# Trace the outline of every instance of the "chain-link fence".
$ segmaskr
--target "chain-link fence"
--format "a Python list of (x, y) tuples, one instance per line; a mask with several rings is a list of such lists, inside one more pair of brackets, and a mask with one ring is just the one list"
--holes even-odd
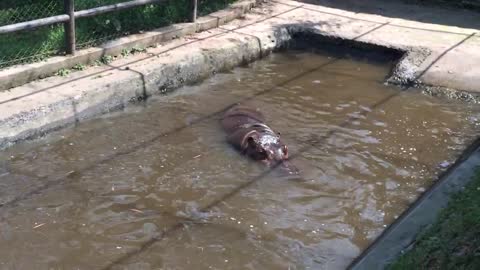
[[(106, 41), (123, 36), (153, 29), (175, 23), (188, 21), (190, 16), (190, 6), (191, 0), (167, 0), (156, 4), (151, 4), (85, 18), (76, 19), (76, 48), (80, 49), (98, 45)], [(34, 29), (4, 34), (0, 34), (0, 69), (18, 64), (36, 62), (52, 56), (65, 53), (65, 34), (64, 27), (61, 23)], [(64, 14), (64, 0), (0, 0), (0, 26), (7, 25)], [(198, 15), (204, 15), (223, 8), (237, 0), (198, 0)], [(114, 4), (128, 2), (128, 0), (74, 0), (75, 11), (84, 10)]]
[[(64, 34), (62, 25), (56, 25), (52, 26), (42, 27), (32, 31), (24, 31), (8, 34), (0, 34), (0, 68), (26, 62), (32, 62), (41, 60), (53, 54), (61, 53), (63, 44), (63, 38)], [(18, 23), (48, 17), (58, 15), (63, 12), (63, 2), (58, 0), (2, 0), (0, 3), (0, 26)]]
[(22, 22), (61, 14), (63, 11), (63, 2), (58, 0), (0, 0), (0, 26)]
[[(84, 18), (76, 20), (77, 48), (83, 48), (93, 46), (108, 40), (127, 35), (137, 33), (140, 31), (146, 31), (173, 23), (184, 22), (188, 20), (190, 10), (189, 7), (189, 0), (171, 0), (164, 4), (158, 5), (152, 4), (144, 6), (112, 13), (105, 14), (89, 18)], [(93, 2), (97, 2), (97, 6), (104, 4), (99, 2), (107, 2), (111, 3), (120, 2), (117, 0), (106, 0), (102, 1), (80, 0), (76, 9), (96, 7)]]

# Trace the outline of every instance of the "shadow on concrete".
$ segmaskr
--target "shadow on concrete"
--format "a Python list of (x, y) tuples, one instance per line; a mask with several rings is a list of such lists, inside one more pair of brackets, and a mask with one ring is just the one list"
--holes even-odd
[(480, 13), (467, 10), (435, 7), (431, 6), (423, 6), (410, 4), (406, 4), (407, 0), (392, 0), (388, 1), (382, 0), (302, 0), (295, 0), (303, 3), (319, 5), (327, 7), (345, 10), (357, 13), (363, 13), (379, 15), (392, 18), (398, 18), (426, 23), (445, 25), (455, 26), (463, 28), (467, 28), (480, 29)]

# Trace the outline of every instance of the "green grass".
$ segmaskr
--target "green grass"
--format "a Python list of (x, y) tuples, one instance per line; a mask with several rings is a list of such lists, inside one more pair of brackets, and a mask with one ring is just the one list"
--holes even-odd
[(464, 191), (454, 195), (447, 208), (443, 210), (435, 223), (429, 228), (418, 236), (415, 244), (413, 248), (398, 258), (388, 269), (392, 270), (435, 269), (467, 270), (476, 270), (480, 269), (480, 170), (470, 184), (466, 187)]
[[(84, 18), (76, 20), (76, 35), (77, 49), (87, 48), (123, 36), (153, 29), (176, 23), (188, 21), (190, 0), (170, 0), (163, 4), (157, 5), (149, 5), (128, 10), (106, 14), (89, 18)], [(50, 56), (64, 53), (65, 43), (63, 25), (53, 25), (35, 30), (9, 34), (0, 35), (0, 68), (17, 64), (40, 61)], [(58, 0), (0, 0), (0, 25), (4, 25), (34, 19), (61, 14), (62, 6)], [(236, 0), (199, 0), (199, 16), (224, 8)], [(124, 2), (128, 0), (76, 0), (76, 11), (110, 4)]]

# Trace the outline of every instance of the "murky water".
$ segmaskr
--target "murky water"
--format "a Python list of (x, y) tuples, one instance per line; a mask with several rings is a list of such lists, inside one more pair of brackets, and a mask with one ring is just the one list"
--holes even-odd
[[(370, 63), (330, 58), (319, 54), (293, 52), (274, 55), (247, 68), (239, 68), (228, 74), (219, 74), (199, 86), (186, 87), (168, 96), (149, 100), (146, 104), (132, 105), (125, 110), (83, 123), (35, 142), (18, 145), (4, 152), (0, 161), (0, 244), (0, 269), (342, 269), (357, 255), (422, 192), (429, 186), (444, 166), (455, 159), (479, 131), (480, 109), (454, 101), (439, 100), (413, 91), (402, 92), (382, 84), (389, 67), (388, 63)], [(242, 157), (227, 144), (219, 123), (220, 111), (236, 101), (261, 109), (271, 126), (282, 134), (293, 157), (292, 161), (301, 171), (301, 176), (285, 179), (274, 172), (267, 174), (265, 168)]]

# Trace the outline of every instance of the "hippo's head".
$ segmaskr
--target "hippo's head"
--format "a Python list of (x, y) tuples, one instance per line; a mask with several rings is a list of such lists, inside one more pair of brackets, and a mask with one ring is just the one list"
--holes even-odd
[(249, 134), (245, 141), (246, 143), (244, 150), (246, 155), (250, 156), (252, 159), (262, 161), (267, 161), (270, 163), (282, 162), (284, 160), (288, 159), (288, 150), (286, 145), (281, 142), (279, 136), (271, 134), (266, 134), (256, 131)]
[(286, 145), (280, 140), (280, 136), (276, 134), (272, 133), (253, 132), (249, 134), (245, 141), (246, 143), (244, 150), (244, 153), (253, 159), (260, 161), (271, 167), (275, 167), (277, 166), (291, 173), (299, 171), (287, 162), (288, 158), (288, 149)]

